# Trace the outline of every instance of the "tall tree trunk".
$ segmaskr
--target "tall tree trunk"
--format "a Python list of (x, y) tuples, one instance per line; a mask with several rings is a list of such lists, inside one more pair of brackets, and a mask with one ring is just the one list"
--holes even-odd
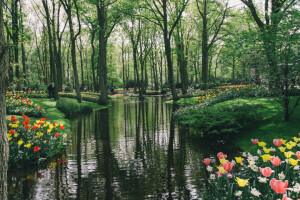
[(16, 76), (17, 90), (19, 90), (21, 89), (20, 84), (20, 70), (19, 63), (19, 47), (18, 49), (19, 43), (19, 30), (18, 17), (19, 19), (18, 4), (19, 0), (13, 0), (12, 3), (12, 29), (13, 37), (12, 35), (14, 50), (14, 61), (13, 63), (16, 67)]
[(8, 167), (9, 151), (9, 147), (7, 135), (6, 124), (7, 124), (6, 117), (6, 90), (8, 82), (8, 78), (9, 56), (9, 48), (6, 42), (4, 34), (3, 23), (3, 6), (2, 8), (3, 1), (1, 0), (0, 3), (0, 73), (0, 128), (0, 182), (0, 199), (3, 200), (7, 200), (7, 173)]
[(92, 51), (91, 59), (92, 71), (93, 81), (94, 91), (98, 91), (97, 92), (99, 91), (98, 86), (96, 81), (95, 72), (95, 49), (94, 42), (96, 30), (92, 30), (92, 37), (91, 41)]
[(208, 45), (207, 20), (207, 13), (206, 8), (207, 10), (206, 4), (206, 0), (204, 2), (204, 7), (202, 19), (203, 19), (202, 36), (202, 80), (204, 84), (204, 89), (207, 90), (208, 88)]

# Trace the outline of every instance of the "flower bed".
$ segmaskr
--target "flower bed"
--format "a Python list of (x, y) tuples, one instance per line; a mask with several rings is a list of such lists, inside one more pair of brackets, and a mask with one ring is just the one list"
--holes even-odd
[(37, 164), (50, 157), (51, 157), (60, 152), (61, 149), (65, 147), (65, 146), (68, 141), (67, 134), (63, 134), (64, 125), (62, 124), (46, 122), (44, 118), (33, 123), (30, 122), (30, 117), (23, 115), (24, 120), (21, 124), (13, 115), (7, 124), (9, 147), (10, 152), (9, 159), (9, 166), (20, 167), (27, 165)]
[(252, 155), (249, 153), (243, 153), (243, 156), (234, 158), (231, 162), (227, 160), (227, 156), (221, 152), (217, 154), (217, 159), (207, 158), (203, 161), (208, 173), (208, 190), (203, 193), (203, 198), (207, 199), (281, 199), (300, 198), (300, 167), (298, 162), (300, 158), (299, 143), (300, 138), (295, 137), (289, 141), (282, 139), (274, 139), (272, 144), (267, 147), (266, 143), (257, 139), (252, 139), (252, 143), (258, 146), (257, 155)]
[(32, 100), (28, 98), (22, 97), (18, 95), (14, 96), (8, 96), (6, 99), (6, 110), (7, 114), (18, 115), (27, 115), (33, 117), (41, 117), (42, 115), (42, 107), (41, 107), (36, 104), (34, 104)]
[(49, 97), (47, 93), (44, 91), (30, 91), (26, 92), (20, 91), (17, 91), (13, 92), (8, 92), (6, 93), (8, 97), (13, 96), (19, 96), (23, 98), (47, 98)]
[[(96, 93), (92, 93), (84, 92), (85, 93), (81, 93), (82, 99), (82, 100), (95, 103), (98, 103), (99, 101), (100, 94)], [(60, 97), (64, 97), (69, 98), (77, 99), (76, 93), (68, 93), (60, 92), (59, 95)]]

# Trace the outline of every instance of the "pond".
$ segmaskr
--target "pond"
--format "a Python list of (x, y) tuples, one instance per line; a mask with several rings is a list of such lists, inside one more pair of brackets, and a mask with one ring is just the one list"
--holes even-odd
[(172, 114), (176, 106), (165, 103), (166, 97), (148, 97), (144, 103), (134, 99), (117, 99), (113, 101), (108, 109), (93, 112), (87, 115), (81, 115), (72, 120), (72, 146), (68, 146), (65, 152), (47, 165), (36, 169), (28, 169), (9, 173), (9, 199), (32, 199), (36, 200), (73, 199), (199, 199), (199, 195), (206, 187), (207, 174), (202, 162), (205, 157), (214, 157), (218, 151), (222, 150), (227, 154), (238, 151), (227, 143), (203, 140), (195, 141), (186, 136), (192, 134), (190, 130), (177, 124)]

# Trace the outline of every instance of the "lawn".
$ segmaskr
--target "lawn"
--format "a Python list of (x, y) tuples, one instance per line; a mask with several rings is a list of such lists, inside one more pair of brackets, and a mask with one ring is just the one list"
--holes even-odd
[(280, 108), (279, 104), (273, 100), (268, 99), (264, 98), (240, 98), (231, 100), (216, 104), (215, 106), (222, 106), (228, 104), (232, 105), (242, 103), (262, 105), (264, 107), (258, 110), (262, 115), (263, 117), (262, 123), (258, 125), (258, 127), (251, 130), (247, 130), (236, 136), (231, 141), (245, 151), (254, 152), (257, 146), (251, 143), (251, 139), (256, 139), (256, 138), (260, 141), (264, 141), (269, 144), (273, 146), (273, 139), (278, 139), (280, 138), (289, 139), (293, 137), (299, 137), (298, 133), (300, 132), (300, 106), (298, 106), (291, 117), (291, 120), (287, 122), (283, 121), (283, 113), (276, 108)]

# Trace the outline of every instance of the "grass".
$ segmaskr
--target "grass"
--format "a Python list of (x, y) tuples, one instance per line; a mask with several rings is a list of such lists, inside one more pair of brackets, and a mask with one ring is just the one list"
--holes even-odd
[[(37, 104), (42, 107), (43, 111), (43, 115), (42, 117), (46, 118), (47, 121), (60, 123), (64, 124), (65, 128), (68, 129), (72, 126), (71, 125), (69, 119), (65, 118), (65, 114), (61, 111), (56, 108), (56, 101), (54, 100), (43, 98), (34, 98), (33, 100), (34, 104)], [(90, 102), (83, 101), (84, 103), (88, 105), (93, 109), (97, 110), (107, 108), (107, 106), (98, 105), (98, 104)], [(18, 121), (20, 120), (22, 121), (23, 120), (22, 116), (18, 116), (14, 115), (17, 119)], [(30, 117), (31, 121), (39, 120), (41, 118), (38, 118)], [(7, 119), (11, 119), (9, 118), (13, 115), (7, 115)], [(66, 98), (66, 99), (70, 100), (74, 100), (73, 99), (70, 99)], [(77, 102), (76, 101), (76, 100), (73, 101)]]
[(199, 100), (199, 97), (189, 97), (187, 98), (180, 98), (179, 100), (174, 102), (173, 100), (168, 101), (165, 103), (171, 103), (176, 104), (180, 106), (183, 106), (194, 105), (197, 103), (194, 101)]
[(278, 139), (280, 138), (289, 139), (296, 136), (297, 137), (300, 130), (300, 106), (298, 106), (291, 117), (291, 121), (285, 122), (283, 119), (283, 112), (281, 112), (276, 108), (279, 107), (280, 109), (280, 105), (276, 102), (276, 103), (272, 100), (264, 98), (247, 98), (244, 99), (240, 98), (231, 100), (216, 104), (215, 106), (223, 106), (227, 104), (232, 105), (242, 103), (242, 102), (250, 104), (262, 105), (264, 107), (258, 110), (262, 115), (263, 117), (262, 123), (258, 125), (258, 127), (248, 131), (245, 131), (235, 136), (231, 141), (245, 151), (253, 152), (256, 151), (256, 146), (251, 143), (251, 139), (257, 139), (261, 141), (264, 141), (271, 146), (273, 146), (273, 139)]

